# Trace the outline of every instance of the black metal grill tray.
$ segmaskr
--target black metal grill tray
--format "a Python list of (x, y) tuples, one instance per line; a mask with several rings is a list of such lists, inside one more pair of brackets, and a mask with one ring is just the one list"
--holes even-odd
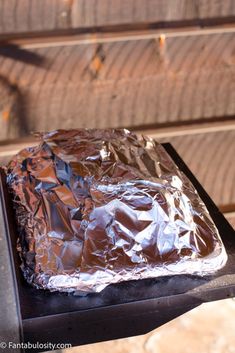
[(162, 144), (179, 167), (187, 176), (191, 180), (208, 209), (220, 233), (228, 254), (228, 261), (225, 267), (211, 276), (202, 277), (182, 275), (160, 278), (125, 282), (109, 286), (100, 293), (81, 297), (59, 293), (52, 293), (30, 287), (23, 279), (19, 267), (19, 260), (16, 250), (17, 229), (15, 224), (12, 204), (6, 187), (4, 174), (1, 170), (1, 199), (4, 211), (6, 235), (9, 241), (9, 254), (12, 258), (12, 265), (15, 276), (15, 287), (18, 300), (22, 341), (34, 343), (38, 342), (69, 343), (76, 346), (101, 341), (114, 339), (146, 333), (201, 304), (201, 303), (235, 296), (235, 232), (171, 145)]

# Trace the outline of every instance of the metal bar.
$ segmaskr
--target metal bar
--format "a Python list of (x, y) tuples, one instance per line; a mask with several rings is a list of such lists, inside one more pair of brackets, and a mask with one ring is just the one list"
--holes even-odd
[[(15, 353), (21, 352), (21, 349), (15, 349), (9, 344), (20, 344), (22, 337), (21, 316), (20, 312), (19, 305), (18, 291), (16, 287), (16, 281), (13, 269), (12, 257), (11, 255), (10, 246), (8, 243), (6, 233), (6, 228), (7, 226), (4, 221), (4, 208), (0, 197), (0, 267), (0, 299), (1, 297), (0, 306), (0, 351), (8, 352), (12, 352), (14, 350)], [(3, 193), (0, 187), (0, 195)]]

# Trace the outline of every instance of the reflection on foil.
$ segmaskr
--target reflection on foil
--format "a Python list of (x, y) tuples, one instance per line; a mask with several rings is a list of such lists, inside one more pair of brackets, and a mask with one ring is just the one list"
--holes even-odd
[(22, 261), (22, 270), (27, 281), (37, 287), (63, 291), (100, 291), (109, 284), (127, 280), (137, 279), (184, 273), (201, 275), (210, 273), (220, 268), (225, 264), (227, 256), (216, 228), (196, 191), (188, 179), (178, 168), (161, 145), (147, 137), (138, 138), (127, 130), (59, 130), (41, 135), (41, 142), (38, 146), (21, 151), (10, 163), (7, 169), (7, 183), (13, 195), (19, 232), (18, 248)]

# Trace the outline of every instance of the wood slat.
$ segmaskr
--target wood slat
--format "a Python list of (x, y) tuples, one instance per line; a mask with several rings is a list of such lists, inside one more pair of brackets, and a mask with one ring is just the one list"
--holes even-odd
[(201, 120), (219, 119), (223, 117), (231, 117), (235, 115), (235, 37), (234, 33), (219, 34), (196, 36), (191, 35), (167, 38), (162, 47), (156, 39), (125, 40), (125, 38), (118, 42), (108, 42), (101, 44), (71, 44), (62, 46), (31, 49), (32, 53), (37, 54), (44, 58), (45, 67), (38, 67), (8, 58), (0, 57), (0, 74), (10, 85), (14, 85), (20, 93), (22, 98), (19, 102), (18, 113), (19, 126), (24, 125), (25, 131), (61, 128), (84, 127), (124, 127), (154, 124), (160, 125)]
[(18, 118), (19, 114), (23, 115), (23, 109), (20, 113), (19, 110), (20, 106), (22, 106), (22, 98), (20, 93), (16, 86), (10, 84), (6, 78), (0, 76), (0, 134), (0, 140), (8, 138), (10, 139), (19, 136), (24, 133), (24, 127), (23, 120), (21, 126)]
[(167, 23), (172, 22), (194, 20), (194, 24), (199, 24), (203, 20), (219, 19), (223, 21), (227, 16), (229, 23), (235, 14), (235, 5), (234, 0), (224, 0), (222, 1), (214, 0), (112, 0), (0, 0), (0, 34), (45, 31), (52, 31), (66, 29), (100, 27), (130, 24)]
[(228, 216), (225, 215), (227, 219), (233, 228), (235, 229), (235, 214), (232, 216), (228, 215)]
[[(222, 210), (231, 209), (235, 210), (235, 191), (234, 187), (235, 183), (235, 165), (234, 161), (235, 149), (235, 126), (234, 129), (230, 131), (221, 131), (209, 133), (161, 138), (157, 139), (161, 142), (171, 142), (177, 151), (192, 171), (214, 201)], [(152, 136), (158, 136), (153, 133)]]
[(169, 1), (159, 0), (92, 0), (88, 2), (85, 0), (75, 0), (71, 11), (73, 27), (86, 27), (124, 24), (156, 22), (173, 21), (198, 18), (199, 14), (197, 5), (197, 1), (185, 0), (171, 0)]
[(68, 28), (70, 25), (70, 18), (69, 20), (71, 5), (70, 1), (58, 0), (0, 0), (0, 33), (13, 33), (41, 31), (47, 31), (64, 28)]
[(224, 1), (212, 0), (135, 0), (95, 0), (88, 2), (85, 0), (75, 0), (72, 6), (71, 15), (72, 13), (72, 25), (75, 27), (85, 27), (111, 25), (120, 24), (159, 22), (164, 22), (188, 20), (197, 20), (225, 17), (230, 17), (235, 15), (235, 5), (233, 0)]

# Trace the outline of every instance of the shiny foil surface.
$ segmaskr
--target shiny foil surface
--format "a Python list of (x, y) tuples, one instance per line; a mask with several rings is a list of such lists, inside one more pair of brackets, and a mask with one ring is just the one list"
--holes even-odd
[(18, 249), (22, 261), (21, 268), (27, 281), (37, 287), (51, 290), (96, 292), (100, 291), (109, 284), (123, 281), (185, 273), (201, 275), (208, 274), (217, 270), (225, 264), (227, 256), (218, 232), (197, 192), (189, 180), (179, 169), (161, 145), (147, 137), (139, 137), (125, 129), (115, 130), (79, 129), (75, 130), (59, 130), (40, 135), (41, 140), (38, 146), (24, 149), (16, 155), (7, 168), (7, 183), (13, 198), (19, 232)]

